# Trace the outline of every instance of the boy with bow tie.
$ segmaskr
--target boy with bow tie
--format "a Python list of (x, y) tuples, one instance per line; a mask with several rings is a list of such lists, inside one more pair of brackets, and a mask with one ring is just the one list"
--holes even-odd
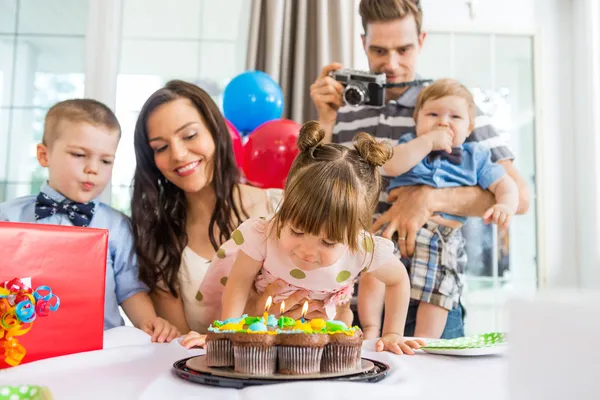
[(46, 115), (42, 143), (37, 145), (37, 159), (41, 166), (48, 168), (48, 180), (38, 195), (25, 196), (0, 204), (0, 220), (12, 222), (25, 222), (45, 224), (68, 225), (105, 229), (109, 230), (109, 251), (107, 256), (104, 330), (125, 324), (119, 312), (119, 304), (135, 326), (151, 335), (154, 342), (170, 341), (180, 334), (174, 326), (157, 316), (146, 287), (138, 278), (137, 260), (134, 253), (130, 222), (127, 217), (109, 206), (98, 201), (98, 197), (105, 188), (111, 177), (114, 160), (121, 133), (120, 125), (114, 113), (102, 103), (89, 99), (75, 99), (59, 102), (51, 108)]
[[(418, 96), (414, 112), (416, 132), (403, 135), (394, 149), (394, 156), (382, 167), (383, 175), (392, 176), (386, 191), (402, 186), (425, 185), (436, 188), (479, 185), (482, 189), (491, 191), (495, 195), (496, 203), (483, 214), (486, 223), (494, 223), (506, 227), (517, 210), (519, 198), (517, 185), (502, 166), (491, 161), (491, 151), (477, 142), (464, 142), (475, 126), (476, 105), (469, 90), (458, 82), (450, 79), (440, 79), (423, 89)], [(463, 285), (464, 272), (462, 267), (465, 263), (458, 262), (462, 236), (456, 234), (465, 221), (465, 217), (435, 212), (433, 216), (417, 233), (415, 251), (409, 262), (411, 286), (411, 298), (420, 302), (417, 314), (417, 323), (430, 327), (429, 332), (441, 335), (444, 329), (448, 312), (458, 305)], [(360, 290), (370, 293), (369, 299), (378, 298), (377, 307), (382, 307), (383, 294), (378, 286), (367, 279), (362, 279)], [(379, 312), (363, 312), (367, 321), (360, 321), (365, 325), (378, 325)]]

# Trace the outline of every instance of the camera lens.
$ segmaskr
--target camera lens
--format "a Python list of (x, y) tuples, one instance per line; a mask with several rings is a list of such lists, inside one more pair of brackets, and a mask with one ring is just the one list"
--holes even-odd
[(344, 101), (348, 104), (354, 106), (358, 106), (364, 103), (366, 98), (366, 94), (365, 89), (356, 85), (348, 85), (344, 90), (343, 95)]

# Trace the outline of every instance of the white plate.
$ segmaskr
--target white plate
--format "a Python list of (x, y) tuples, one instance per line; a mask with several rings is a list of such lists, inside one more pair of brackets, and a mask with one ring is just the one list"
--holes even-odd
[(503, 344), (494, 346), (477, 348), (457, 349), (432, 349), (422, 348), (423, 351), (432, 354), (442, 355), (457, 356), (476, 356), (495, 355), (502, 354), (508, 349), (508, 345)]

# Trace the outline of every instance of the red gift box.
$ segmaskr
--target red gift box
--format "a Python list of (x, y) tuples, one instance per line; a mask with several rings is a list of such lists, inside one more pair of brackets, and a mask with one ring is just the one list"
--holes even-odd
[[(31, 279), (31, 287), (34, 291), (38, 286), (48, 286), (60, 299), (60, 308), (45, 317), (36, 318), (31, 328), (26, 334), (16, 337), (26, 352), (21, 364), (47, 358), (87, 351), (102, 349), (103, 342), (105, 281), (108, 240), (108, 230), (51, 225), (0, 222), (0, 283), (16, 278)], [(0, 368), (8, 367), (4, 360), (4, 350), (0, 347)]]

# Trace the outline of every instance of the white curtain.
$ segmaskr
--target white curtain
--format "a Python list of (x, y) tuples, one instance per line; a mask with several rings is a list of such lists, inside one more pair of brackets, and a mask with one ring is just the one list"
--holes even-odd
[(346, 67), (350, 67), (353, 61), (355, 23), (360, 23), (355, 1), (347, 0), (252, 0), (251, 16), (246, 69), (264, 71), (273, 77), (283, 89), (285, 106), (283, 118), (288, 118), (300, 123), (316, 118), (316, 111), (310, 97), (309, 88), (320, 72), (323, 66), (334, 61), (339, 62)]

